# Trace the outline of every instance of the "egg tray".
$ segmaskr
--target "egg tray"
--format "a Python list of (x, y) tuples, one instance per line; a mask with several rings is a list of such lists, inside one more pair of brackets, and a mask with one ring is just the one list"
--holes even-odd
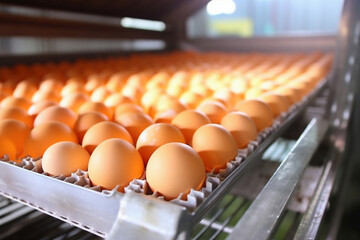
[[(238, 153), (234, 160), (228, 162), (226, 168), (221, 170), (217, 173), (208, 173), (203, 188), (197, 191), (192, 189), (188, 195), (180, 194), (176, 199), (169, 201), (171, 202), (187, 208), (189, 211), (193, 211), (207, 196), (225, 180), (227, 176), (237, 168), (246, 158), (249, 155), (255, 150), (262, 141), (281, 125), (282, 120), (286, 119), (286, 116), (292, 112), (296, 111), (298, 104), (295, 104), (288, 112), (281, 115), (275, 120), (273, 126), (266, 129), (259, 133), (256, 141), (251, 141), (246, 148), (238, 150)], [(20, 162), (11, 161), (5, 156), (1, 161), (44, 175), (69, 183), (84, 187), (99, 192), (110, 194), (114, 191), (117, 191), (118, 186), (111, 191), (102, 189), (100, 186), (92, 186), (90, 179), (89, 179), (87, 171), (78, 170), (67, 177), (62, 175), (60, 176), (52, 176), (44, 172), (43, 171), (40, 165), (40, 159), (34, 159), (30, 157), (26, 157)], [(152, 192), (145, 178), (145, 174), (139, 179), (135, 179), (130, 182), (129, 185), (124, 188), (125, 193), (133, 191), (134, 192), (153, 196), (159, 199), (165, 199), (162, 195), (157, 192)]]
[[(19, 163), (11, 161), (5, 156), (0, 162), (0, 184), (0, 194), (18, 201), (102, 237), (106, 236), (115, 220), (119, 209), (119, 203), (124, 194), (118, 192), (117, 187), (109, 191), (97, 186), (92, 186), (87, 172), (79, 170), (68, 177), (62, 176), (50, 176), (42, 171), (39, 159), (25, 158)], [(236, 183), (235, 179), (246, 171), (246, 167), (255, 161), (261, 154), (286, 128), (324, 87), (327, 82), (325, 78), (313, 91), (300, 102), (294, 105), (285, 113), (276, 118), (272, 126), (259, 133), (256, 141), (251, 141), (245, 149), (238, 150), (238, 154), (234, 160), (227, 163), (226, 168), (221, 170), (217, 173), (208, 173), (204, 187), (198, 191), (192, 190), (185, 196), (181, 194), (175, 199), (170, 202), (181, 206), (198, 216), (200, 216), (221, 197), (228, 187)], [(152, 196), (159, 199), (164, 199), (158, 192), (152, 192), (143, 175), (140, 179), (134, 179), (124, 190), (125, 194), (129, 192), (134, 192)], [(40, 194), (35, 193), (28, 189), (32, 187), (31, 181), (41, 181), (35, 183), (35, 187), (46, 185)], [(61, 197), (70, 198), (69, 202)], [(45, 197), (49, 195), (49, 199), (40, 199)]]

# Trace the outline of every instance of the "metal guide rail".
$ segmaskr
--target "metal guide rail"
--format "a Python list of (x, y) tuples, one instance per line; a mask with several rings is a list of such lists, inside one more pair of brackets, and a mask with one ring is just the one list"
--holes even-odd
[[(130, 192), (123, 194), (116, 191), (104, 192), (99, 192), (41, 174), (0, 161), (0, 194), (24, 204), (97, 235), (101, 237), (106, 237), (115, 239), (120, 230), (116, 227), (124, 228), (129, 235), (121, 233), (122, 238), (134, 239), (133, 233), (142, 233), (141, 237), (148, 236), (153, 239), (173, 239), (174, 237), (187, 238), (191, 228), (203, 218), (206, 213), (220, 201), (249, 168), (255, 164), (264, 152), (287, 128), (325, 88), (327, 81), (323, 80), (317, 88), (282, 121), (281, 125), (270, 134), (232, 173), (223, 180), (220, 184), (194, 211), (190, 212), (183, 207), (162, 200), (158, 200), (153, 197)], [(117, 224), (119, 219), (131, 224)], [(137, 221), (143, 217), (146, 221)], [(170, 219), (174, 219), (170, 228)], [(139, 226), (143, 231), (138, 231)], [(161, 219), (159, 222), (153, 219)], [(159, 228), (162, 224), (164, 228)]]

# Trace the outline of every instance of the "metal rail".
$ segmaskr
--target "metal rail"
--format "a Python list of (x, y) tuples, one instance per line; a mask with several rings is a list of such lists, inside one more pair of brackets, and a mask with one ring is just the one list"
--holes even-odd
[(229, 237), (228, 240), (243, 239), (251, 240), (268, 239), (273, 233), (287, 204), (305, 169), (314, 153), (321, 142), (328, 128), (328, 123), (323, 120), (314, 119), (308, 126), (284, 161), (280, 166), (263, 190), (255, 200), (243, 217), (238, 223)]

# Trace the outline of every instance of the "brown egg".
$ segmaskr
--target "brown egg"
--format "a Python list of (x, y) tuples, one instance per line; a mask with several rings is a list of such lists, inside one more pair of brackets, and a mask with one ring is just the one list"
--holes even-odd
[(18, 120), (25, 123), (25, 124), (31, 128), (33, 124), (33, 119), (28, 115), (26, 111), (20, 108), (16, 107), (9, 107), (5, 108), (1, 108), (0, 111), (0, 120), (5, 119), (13, 119)]
[(241, 149), (242, 148), (246, 148), (250, 141), (251, 140), (255, 141), (257, 137), (257, 130), (256, 126), (254, 122), (247, 114), (240, 112), (232, 112), (228, 114), (221, 120), (221, 125), (227, 129), (231, 134), (233, 136), (237, 143), (237, 147)]
[(77, 118), (76, 114), (72, 111), (69, 109), (58, 106), (51, 106), (46, 108), (37, 115), (34, 121), (34, 126), (37, 126), (44, 123), (54, 121), (61, 122), (67, 125), (71, 128), (73, 127)]
[(0, 139), (7, 139), (9, 140), (15, 145), (16, 149), (16, 156), (18, 157), (23, 153), (25, 140), (28, 136), (30, 132), (30, 128), (24, 123), (20, 121), (11, 119), (3, 119), (5, 120), (0, 120)]
[(80, 114), (77, 119), (74, 125), (73, 129), (77, 135), (79, 142), (82, 143), (83, 138), (88, 129), (97, 123), (105, 121), (109, 120), (107, 119), (109, 118), (105, 115), (99, 112), (85, 112), (87, 113)]
[(47, 173), (54, 176), (69, 176), (74, 173), (78, 170), (82, 170), (86, 171), (88, 169), (88, 165), (90, 156), (88, 152), (78, 144), (73, 142), (66, 141), (62, 141), (54, 144), (47, 148), (43, 155), (41, 163), (42, 165), (42, 169)]
[(108, 89), (104, 86), (103, 86), (94, 90), (91, 95), (91, 101), (98, 102), (104, 102), (106, 99), (108, 97), (114, 93), (114, 92)]
[(13, 95), (14, 97), (23, 98), (30, 100), (37, 89), (35, 84), (35, 80), (33, 79), (30, 79), (22, 81), (21, 82), (17, 84), (16, 88), (14, 90)]
[(275, 91), (274, 92), (287, 98), (291, 105), (297, 103), (299, 100), (300, 102), (301, 97), (296, 89), (285, 87), (280, 87), (282, 88), (275, 89)]
[(150, 113), (150, 111), (153, 105), (155, 105), (159, 98), (164, 94), (165, 94), (164, 90), (160, 89), (153, 89), (145, 92), (141, 98), (141, 105), (144, 109), (146, 113)]
[(113, 138), (120, 138), (132, 144), (133, 144), (132, 138), (131, 136), (126, 129), (119, 124), (113, 122), (103, 121), (105, 122), (100, 122), (90, 127), (83, 137), (82, 146), (91, 154), (98, 145), (102, 142), (108, 139)]
[(197, 110), (186, 110), (176, 115), (174, 119), (172, 120), (172, 124), (179, 128), (180, 130), (183, 134), (185, 138), (185, 140), (187, 144), (191, 144), (191, 142), (194, 132), (200, 127), (206, 124), (210, 124), (210, 119), (203, 113)]
[(190, 109), (194, 109), (199, 105), (203, 98), (203, 96), (197, 93), (190, 91), (186, 91), (181, 95), (179, 100), (187, 105)]
[(265, 92), (262, 89), (258, 88), (252, 88), (248, 89), (245, 93), (244, 98), (247, 100), (251, 99), (255, 99), (262, 95)]
[(120, 72), (118, 73), (116, 73), (110, 76), (109, 80), (106, 84), (106, 87), (111, 90), (115, 92), (120, 92), (122, 88), (125, 84), (128, 77), (128, 75)]
[(197, 129), (194, 134), (192, 140), (192, 146), (196, 152), (198, 152), (204, 163), (206, 171), (209, 172), (215, 171), (216, 172), (220, 169), (226, 168), (227, 162), (232, 161), (236, 157), (238, 148), (237, 149), (237, 144), (231, 133), (222, 126), (217, 124), (206, 124)]
[(200, 190), (204, 182), (206, 177), (204, 164), (198, 153), (193, 149), (187, 145), (182, 143), (177, 143), (168, 143), (159, 147), (151, 156), (147, 165), (146, 172), (146, 178), (152, 191), (156, 191), (165, 197), (166, 200), (170, 200), (176, 198), (181, 194), (189, 194), (191, 189), (196, 190)]
[(85, 93), (86, 92), (84, 86), (84, 84), (82, 82), (70, 81), (63, 87), (60, 93), (61, 97), (64, 97), (73, 93), (77, 92), (81, 92)]
[(33, 117), (37, 116), (41, 111), (48, 107), (52, 106), (57, 105), (57, 103), (53, 101), (49, 100), (46, 100), (38, 102), (32, 104), (28, 110), (28, 114)]
[(134, 143), (136, 143), (139, 136), (143, 130), (154, 123), (154, 122), (151, 118), (151, 117), (144, 113), (130, 112), (129, 113), (125, 113), (118, 116), (115, 120), (117, 122), (126, 128), (127, 130), (130, 134), (132, 138)]
[(15, 146), (9, 139), (5, 138), (0, 138), (0, 159), (3, 159), (4, 157), (4, 155), (8, 155), (9, 160), (16, 160), (16, 155), (17, 151)]
[(107, 107), (113, 108), (125, 103), (133, 103), (133, 100), (130, 98), (121, 94), (122, 93), (114, 93), (107, 97), (104, 103)]
[(98, 146), (91, 155), (89, 162), (88, 169), (89, 178), (93, 184), (109, 190), (113, 189), (117, 186), (119, 186), (118, 190), (123, 192), (125, 187), (134, 179), (142, 176), (144, 172), (144, 164), (140, 155), (133, 145), (124, 140), (116, 138), (112, 138), (104, 141), (98, 145)]
[(28, 100), (24, 98), (19, 98), (11, 96), (9, 96), (5, 98), (1, 101), (0, 107), (2, 108), (11, 107), (18, 107), (24, 109), (26, 112), (31, 105), (31, 102)]
[(246, 113), (248, 115), (252, 118), (255, 123), (258, 132), (262, 131), (263, 130), (268, 127), (272, 126), (273, 122), (273, 114), (271, 109), (267, 104), (260, 100), (256, 99), (252, 99), (250, 100), (246, 100), (242, 101), (237, 104), (236, 109), (237, 111)]
[(290, 108), (290, 104), (288, 100), (285, 96), (276, 93), (272, 93), (270, 92), (259, 97), (259, 99), (263, 101), (267, 104), (268, 104), (272, 111), (275, 118), (276, 117), (280, 115), (280, 114), (285, 112)]
[(41, 82), (41, 83), (39, 87), (39, 90), (46, 91), (53, 91), (60, 92), (63, 87), (63, 83), (59, 80), (55, 78), (48, 78)]
[(99, 102), (94, 102), (88, 101), (81, 105), (81, 106), (78, 110), (78, 114), (82, 114), (82, 113), (94, 111), (99, 112), (104, 114), (110, 119), (112, 119), (113, 113), (110, 108), (106, 107), (103, 103)]
[(55, 101), (53, 102), (58, 102), (60, 101), (60, 97), (58, 93), (54, 90), (50, 90), (52, 89), (48, 90), (38, 90), (32, 97), (31, 101), (34, 103), (46, 100)]
[(142, 113), (144, 112), (142, 108), (140, 106), (133, 103), (125, 103), (116, 107), (115, 111), (115, 115), (114, 119), (118, 118), (120, 115), (128, 113)]
[(59, 104), (61, 107), (68, 108), (77, 113), (79, 109), (82, 105), (83, 104), (89, 100), (89, 98), (87, 94), (79, 92), (77, 92), (64, 96), (66, 97), (63, 97)]
[(42, 156), (46, 149), (53, 144), (58, 142), (65, 141), (70, 141), (76, 143), (78, 142), (77, 138), (75, 134), (70, 127), (63, 123), (59, 122), (47, 122), (40, 125), (34, 127), (31, 131), (25, 142), (24, 153), (25, 156), (30, 156), (36, 158)]
[(154, 151), (160, 146), (170, 142), (178, 142), (185, 143), (184, 137), (179, 129), (173, 125), (166, 123), (156, 123), (146, 128), (140, 135), (137, 140), (136, 147), (142, 157), (143, 160), (146, 166), (148, 160)]
[(227, 111), (224, 105), (218, 101), (206, 100), (200, 104), (197, 109), (198, 110), (208, 116), (208, 117), (212, 123), (216, 123), (219, 124), (222, 118), (226, 115)]

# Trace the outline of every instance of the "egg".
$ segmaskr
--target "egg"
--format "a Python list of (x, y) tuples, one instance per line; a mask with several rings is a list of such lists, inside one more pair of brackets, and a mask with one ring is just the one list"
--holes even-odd
[(104, 102), (104, 104), (108, 107), (113, 108), (125, 103), (133, 103), (133, 100), (130, 98), (121, 94), (122, 93), (114, 93), (109, 96), (108, 96)]
[(24, 144), (26, 139), (30, 133), (30, 128), (24, 123), (20, 121), (11, 119), (3, 119), (5, 120), (0, 120), (0, 139), (7, 139), (13, 143), (15, 145), (16, 149), (16, 156), (18, 157), (23, 153), (24, 149)]
[(58, 142), (65, 141), (70, 141), (75, 143), (79, 142), (75, 134), (71, 128), (65, 124), (60, 122), (46, 122), (33, 128), (30, 133), (26, 139), (24, 149), (24, 156), (30, 156), (36, 158), (42, 156), (46, 149), (53, 144)]
[(82, 113), (94, 111), (99, 112), (104, 114), (110, 119), (112, 119), (113, 113), (111, 110), (102, 103), (100, 102), (95, 102), (89, 101), (84, 103), (83, 103), (79, 109), (78, 110), (78, 114), (82, 114)]
[(156, 191), (165, 197), (166, 200), (170, 200), (176, 198), (181, 194), (187, 194), (192, 190), (200, 190), (203, 185), (206, 178), (204, 163), (197, 152), (186, 144), (173, 142), (174, 143), (168, 143), (159, 147), (151, 156), (147, 165), (146, 172), (146, 179), (152, 191)]
[(88, 129), (97, 123), (105, 121), (109, 120), (107, 119), (109, 118), (105, 115), (99, 112), (85, 112), (87, 113), (80, 114), (77, 119), (74, 125), (73, 129), (77, 135), (78, 139), (81, 144), (82, 141), (84, 136)]
[(34, 84), (35, 80), (33, 79), (28, 79), (30, 80), (26, 80), (19, 82), (13, 92), (13, 96), (16, 97), (21, 98), (25, 98), (29, 100), (30, 100), (33, 95), (36, 91), (37, 89), (35, 83)]
[(58, 106), (51, 106), (47, 108), (46, 108), (37, 115), (34, 121), (34, 126), (37, 126), (44, 123), (54, 121), (61, 122), (67, 125), (71, 128), (73, 127), (77, 118), (76, 114), (72, 111), (69, 109)]
[(114, 93), (114, 92), (108, 89), (104, 86), (101, 86), (93, 91), (91, 95), (91, 101), (98, 102), (104, 102), (106, 99), (108, 97)]
[(256, 99), (252, 99), (250, 100), (246, 100), (242, 101), (237, 104), (236, 109), (237, 111), (246, 113), (248, 115), (252, 118), (255, 123), (258, 132), (262, 131), (263, 130), (268, 127), (272, 126), (273, 122), (273, 114), (271, 108), (264, 102), (260, 100)]
[(5, 154), (6, 155), (7, 155), (10, 161), (11, 160), (16, 160), (16, 155), (17, 151), (15, 146), (9, 139), (5, 138), (0, 138), (0, 159), (3, 159)]
[(288, 100), (285, 96), (278, 94), (269, 92), (269, 93), (263, 95), (258, 98), (263, 101), (267, 104), (268, 104), (272, 111), (275, 118), (276, 117), (280, 115), (280, 114), (285, 112), (290, 108), (290, 104)]
[(136, 148), (139, 152), (143, 160), (145, 165), (146, 165), (150, 157), (155, 150), (162, 145), (171, 142), (177, 142), (186, 143), (183, 135), (179, 129), (173, 125), (166, 123), (156, 123), (146, 128), (139, 136), (136, 144)]
[(10, 96), (9, 96), (5, 98), (1, 101), (0, 107), (2, 108), (9, 107), (18, 107), (24, 109), (26, 112), (31, 105), (31, 102), (25, 98), (21, 98)]
[(69, 176), (74, 173), (78, 170), (82, 170), (86, 171), (88, 169), (88, 165), (90, 156), (88, 152), (78, 144), (73, 142), (66, 141), (62, 141), (54, 144), (47, 148), (43, 155), (41, 163), (43, 171), (51, 175), (56, 176)]
[(98, 145), (98, 146), (91, 155), (89, 160), (88, 171), (89, 177), (93, 185), (97, 185), (109, 190), (114, 189), (117, 185), (119, 191), (124, 191), (124, 189), (133, 179), (142, 177), (144, 170), (144, 164), (139, 153), (135, 148), (135, 147), (128, 142), (124, 140), (116, 138), (112, 138), (104, 141)]
[(141, 98), (141, 100), (140, 101), (142, 106), (146, 112), (146, 113), (150, 113), (150, 111), (153, 105), (155, 105), (159, 98), (164, 94), (164, 90), (160, 89), (153, 89), (145, 92)]
[(247, 114), (240, 112), (232, 112), (228, 114), (221, 120), (221, 125), (229, 131), (234, 138), (237, 144), (237, 147), (241, 149), (246, 148), (249, 143), (251, 140), (255, 141), (257, 137), (257, 130), (256, 126), (254, 122)]
[(45, 91), (54, 90), (52, 91), (60, 92), (63, 86), (63, 83), (59, 80), (55, 78), (48, 78), (41, 82), (41, 83), (39, 87), (40, 90)]
[(185, 142), (190, 145), (194, 132), (200, 127), (206, 124), (210, 124), (210, 119), (203, 113), (197, 110), (187, 110), (180, 113), (175, 116), (171, 123), (174, 125), (179, 128), (179, 129), (183, 134), (185, 138)]
[(301, 98), (298, 91), (295, 91), (297, 90), (292, 88), (286, 87), (281, 87), (279, 88), (274, 90), (274, 92), (287, 98), (291, 105), (297, 103)]
[(203, 113), (207, 115), (211, 122), (214, 123), (219, 124), (222, 118), (226, 115), (227, 111), (224, 105), (218, 101), (208, 100), (206, 100), (200, 104), (197, 109), (198, 110)]
[(250, 99), (255, 99), (262, 95), (265, 92), (259, 88), (251, 88), (249, 89), (245, 92), (244, 98), (247, 100)]
[(77, 93), (73, 93), (62, 98), (59, 104), (61, 107), (68, 108), (77, 113), (82, 104), (83, 104), (89, 100), (89, 98), (87, 94), (80, 92), (75, 92)]
[(107, 83), (106, 82), (106, 87), (111, 90), (115, 92), (120, 92), (122, 88), (125, 84), (128, 77), (128, 75), (120, 72), (119, 72), (110, 76), (110, 77)]
[(116, 107), (115, 112), (115, 119), (121, 115), (123, 114), (130, 113), (142, 113), (144, 112), (142, 108), (140, 106), (133, 103), (123, 103)]
[(28, 114), (26, 111), (20, 108), (16, 107), (9, 107), (5, 108), (1, 108), (0, 111), (0, 120), (5, 119), (13, 119), (18, 120), (25, 123), (25, 124), (31, 128), (33, 124), (33, 120)]
[(190, 91), (186, 91), (180, 96), (179, 100), (187, 105), (190, 109), (194, 109), (199, 105), (203, 98), (203, 96), (198, 93), (197, 93)]
[(86, 92), (85, 89), (84, 84), (81, 82), (74, 81), (70, 81), (63, 87), (60, 93), (61, 97), (63, 97), (71, 94), (77, 92)]
[(107, 121), (105, 122), (100, 122), (90, 127), (83, 137), (82, 146), (90, 153), (92, 153), (97, 146), (102, 142), (110, 138), (120, 138), (132, 144), (133, 144), (132, 138), (131, 136), (126, 129), (119, 124), (113, 122), (109, 122)]
[(206, 171), (209, 172), (215, 171), (216, 172), (220, 169), (226, 168), (227, 162), (232, 161), (236, 157), (238, 149), (237, 144), (231, 133), (222, 126), (217, 124), (206, 124), (197, 129), (194, 134), (192, 140), (192, 146), (196, 152), (198, 152), (204, 163)]
[(32, 104), (28, 110), (28, 114), (33, 117), (37, 116), (41, 111), (48, 107), (52, 106), (57, 105), (57, 103), (53, 101), (49, 100), (46, 100), (38, 102)]
[(130, 112), (129, 113), (125, 113), (118, 116), (115, 120), (117, 122), (123, 126), (124, 126), (131, 136), (133, 140), (135, 144), (137, 140), (142, 131), (146, 128), (154, 123), (154, 122), (150, 116), (144, 113)]
[(60, 101), (60, 97), (58, 93), (54, 90), (39, 90), (32, 96), (31, 101), (34, 103), (42, 101), (47, 100), (58, 102)]

